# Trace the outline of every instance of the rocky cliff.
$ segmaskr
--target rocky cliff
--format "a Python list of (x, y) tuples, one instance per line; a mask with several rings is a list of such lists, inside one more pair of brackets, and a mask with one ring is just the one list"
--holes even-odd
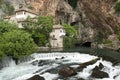
[(114, 14), (114, 10), (113, 8), (115, 0), (110, 0), (112, 1), (108, 0), (79, 0), (78, 3), (77, 11), (81, 17), (82, 18), (81, 23), (82, 21), (85, 28), (85, 26), (90, 27), (95, 30), (97, 34), (98, 32), (98, 37), (102, 35), (103, 37), (107, 37), (107, 35), (118, 33), (116, 32), (117, 30), (118, 23), (116, 18)]
[[(110, 39), (112, 38), (109, 38), (111, 35), (117, 38), (118, 31), (118, 27), (119, 25), (117, 17), (114, 13), (114, 5), (117, 0), (20, 0), (11, 0), (11, 2), (15, 7), (19, 4), (22, 4), (27, 7), (32, 9), (37, 12), (41, 15), (50, 15), (54, 17), (56, 23), (67, 23), (77, 27), (78, 29), (78, 40), (85, 42), (86, 41), (90, 41), (94, 43), (97, 42), (97, 43), (101, 43), (104, 41), (102, 40)], [(117, 41), (118, 43), (118, 40)]]

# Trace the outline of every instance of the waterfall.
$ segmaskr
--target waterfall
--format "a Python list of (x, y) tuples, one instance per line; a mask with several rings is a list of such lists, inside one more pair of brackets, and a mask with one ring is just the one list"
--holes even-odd
[(12, 57), (6, 57), (8, 56), (4, 57), (1, 61), (1, 66), (4, 67), (8, 67), (15, 66), (16, 65), (14, 59), (13, 61)]

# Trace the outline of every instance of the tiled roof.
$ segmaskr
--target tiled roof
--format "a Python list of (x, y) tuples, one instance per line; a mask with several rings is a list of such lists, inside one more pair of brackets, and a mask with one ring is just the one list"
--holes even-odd
[(62, 28), (63, 30), (64, 27), (60, 25), (55, 25), (54, 24), (53, 29), (61, 29)]
[(16, 12), (25, 11), (36, 15), (40, 15), (38, 13), (30, 9), (24, 7), (16, 10), (15, 9), (15, 14)]

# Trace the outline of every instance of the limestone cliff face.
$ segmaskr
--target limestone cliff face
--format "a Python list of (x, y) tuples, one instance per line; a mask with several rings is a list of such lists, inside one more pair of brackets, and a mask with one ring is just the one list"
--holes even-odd
[[(78, 38), (82, 40), (83, 41), (92, 41), (96, 42), (100, 40), (102, 38), (106, 38), (106, 39), (110, 36), (108, 35), (117, 34), (118, 24), (117, 16), (114, 13), (114, 8), (113, 10), (114, 5), (117, 0), (21, 0), (23, 1), (25, 5), (28, 5), (32, 7), (34, 11), (39, 12), (40, 15), (50, 15), (54, 17), (56, 23), (67, 23), (77, 27), (78, 29)], [(76, 8), (73, 8), (70, 3), (70, 1), (75, 1), (77, 2), (76, 6), (77, 4)]]
[[(118, 0), (79, 0), (78, 2), (77, 11), (81, 17), (81, 21), (80, 22), (82, 23), (84, 27), (83, 28), (83, 31), (81, 30), (82, 33), (86, 33), (86, 36), (88, 37), (84, 38), (86, 37), (84, 35), (83, 38), (91, 40), (96, 41), (94, 42), (98, 42), (104, 39), (105, 41), (105, 39), (109, 39), (110, 40), (110, 38), (108, 38), (112, 35), (113, 36), (113, 34), (118, 34), (117, 30), (118, 28), (118, 22), (117, 17), (114, 13), (114, 7), (113, 9), (115, 2)], [(119, 46), (115, 44), (119, 44), (117, 38), (118, 37), (114, 35), (115, 38), (113, 38), (117, 40), (113, 41), (115, 40), (111, 40), (112, 41), (111, 45), (112, 44), (111, 46), (113, 46), (117, 48)], [(87, 29), (88, 27), (88, 30), (86, 31), (84, 30), (85, 28)], [(90, 34), (90, 30), (91, 28), (91, 33), (92, 33), (94, 34)], [(79, 28), (81, 29), (81, 27), (79, 24)], [(89, 37), (90, 35), (91, 37), (91, 38)]]
[(88, 26), (92, 27), (92, 28), (97, 30), (97, 33), (99, 33), (104, 36), (104, 34), (111, 34), (116, 33), (116, 31), (118, 24), (116, 18), (113, 14), (114, 12), (113, 8), (115, 0), (79, 0), (78, 5), (78, 12), (81, 16), (82, 20), (83, 23), (84, 21), (84, 26)]
[(57, 24), (58, 23), (63, 23), (61, 22), (65, 23), (68, 23), (75, 22), (76, 18), (78, 21), (79, 16), (77, 12), (73, 10), (71, 6), (64, 0), (28, 0), (30, 1), (26, 0), (25, 1), (26, 5), (28, 5), (32, 6), (34, 11), (39, 12), (40, 15), (50, 15), (54, 17)]

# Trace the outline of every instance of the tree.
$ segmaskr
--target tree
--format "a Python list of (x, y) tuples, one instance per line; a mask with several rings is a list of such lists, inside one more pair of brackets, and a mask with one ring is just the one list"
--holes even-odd
[(52, 31), (53, 23), (54, 25), (53, 18), (50, 16), (39, 16), (38, 19), (37, 24), (40, 31), (40, 32), (44, 34), (48, 37), (49, 37), (49, 33)]
[(32, 38), (33, 38), (35, 43), (39, 46), (45, 46), (47, 43), (48, 42), (46, 36), (43, 34), (37, 32), (33, 32), (32, 34)]
[(77, 31), (74, 26), (72, 26), (68, 24), (63, 24), (64, 27), (66, 32), (66, 37), (64, 37), (64, 46), (65, 48), (69, 48), (74, 47), (75, 41), (76, 43)]
[[(0, 60), (2, 59), (3, 56), (4, 56), (4, 53), (2, 51), (0, 51)], [(1, 49), (0, 49), (1, 50)]]
[(68, 24), (63, 24), (64, 27), (66, 31), (66, 35), (69, 37), (76, 37), (77, 35), (77, 31), (74, 26), (72, 26)]
[(45, 46), (49, 41), (49, 34), (52, 30), (53, 24), (54, 24), (53, 19), (51, 16), (40, 16), (36, 19), (38, 20), (34, 20), (30, 19), (30, 18), (29, 16), (26, 20), (26, 23), (23, 24), (25, 30), (29, 32), (31, 35), (32, 33), (32, 38), (33, 38), (35, 43), (39, 46)]
[(0, 54), (2, 54), (3, 56), (3, 54), (8, 56), (12, 56), (14, 58), (18, 59), (26, 55), (29, 55), (34, 52), (37, 46), (35, 44), (33, 40), (34, 39), (32, 39), (30, 34), (24, 31), (20, 30), (12, 30), (14, 31), (7, 32), (3, 34), (0, 38), (0, 52), (1, 50)]
[(4, 33), (9, 32), (13, 30), (19, 29), (18, 28), (16, 24), (15, 26), (15, 24), (3, 21), (0, 21), (0, 36)]
[(7, 14), (8, 15), (12, 15), (13, 14), (15, 9), (14, 8), (10, 3), (9, 1), (5, 1), (4, 4), (3, 6), (2, 4), (2, 8), (3, 12)]
[(120, 13), (120, 2), (116, 2), (115, 7), (114, 5), (115, 13), (119, 15)]
[[(4, 0), (0, 0), (0, 5), (2, 4)], [(2, 6), (0, 6), (0, 7), (1, 7)]]

